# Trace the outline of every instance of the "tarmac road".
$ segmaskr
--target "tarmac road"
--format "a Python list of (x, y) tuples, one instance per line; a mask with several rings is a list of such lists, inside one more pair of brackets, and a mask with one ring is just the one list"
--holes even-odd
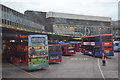
[(115, 52), (115, 56), (110, 57), (107, 59), (107, 63), (106, 66), (102, 66), (102, 62), (101, 58), (96, 58), (91, 56), (85, 55), (79, 52), (76, 53), (78, 54), (71, 56), (63, 56), (63, 61), (61, 63), (51, 64), (50, 65), (48, 68), (40, 70), (29, 72), (23, 70), (16, 66), (12, 64), (6, 63), (3, 64), (2, 75), (3, 78), (104, 78), (102, 79), (107, 78), (118, 78), (118, 52)]

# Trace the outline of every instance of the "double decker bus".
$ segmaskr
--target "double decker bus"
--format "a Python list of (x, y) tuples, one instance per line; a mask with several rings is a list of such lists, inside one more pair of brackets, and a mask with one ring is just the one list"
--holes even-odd
[(102, 57), (102, 53), (103, 53), (107, 56), (114, 56), (113, 45), (112, 34), (104, 34), (100, 35), (88, 36), (82, 37), (82, 52), (85, 54), (91, 55), (99, 57)]
[(9, 58), (10, 62), (14, 64), (19, 66), (24, 69), (29, 70), (39, 69), (48, 67), (49, 63), (48, 62), (48, 40), (46, 35), (29, 35), (27, 36), (21, 36), (10, 39), (9, 47), (8, 48), (10, 53), (9, 54)]
[(82, 51), (82, 49), (81, 42), (75, 42), (73, 41), (68, 43), (74, 43), (75, 44), (75, 48), (76, 52), (78, 52)]
[(55, 43), (61, 45), (62, 49), (62, 55), (71, 55), (76, 54), (75, 47), (75, 43), (69, 43), (61, 42), (57, 42), (59, 43)]
[(49, 46), (48, 44), (48, 49), (49, 59), (49, 63), (54, 63), (63, 61), (62, 60), (62, 50), (60, 45), (50, 44)]
[(120, 41), (113, 41), (114, 47), (114, 51), (120, 51)]

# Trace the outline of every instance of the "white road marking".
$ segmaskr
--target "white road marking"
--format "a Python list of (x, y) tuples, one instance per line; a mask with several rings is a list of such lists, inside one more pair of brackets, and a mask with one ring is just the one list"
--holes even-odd
[(72, 58), (69, 60), (88, 60), (88, 58)]
[(105, 80), (105, 78), (101, 69), (99, 61), (99, 57), (98, 60), (98, 66), (101, 73), (103, 79)]
[(85, 60), (88, 60), (88, 58), (85, 58)]

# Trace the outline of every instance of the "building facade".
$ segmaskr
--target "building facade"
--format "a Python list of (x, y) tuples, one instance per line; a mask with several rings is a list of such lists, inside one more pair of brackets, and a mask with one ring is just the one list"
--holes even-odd
[(29, 30), (34, 32), (37, 31), (44, 31), (45, 29), (46, 28), (42, 25), (37, 23), (30, 20), (23, 14), (14, 10), (3, 5), (0, 5), (1, 6), (0, 11), (2, 15), (0, 16), (1, 24), (0, 26), (2, 27), (9, 28), (24, 30)]
[(115, 39), (118, 39), (116, 38), (120, 39), (120, 28), (119, 24), (120, 26), (120, 21), (112, 21), (112, 25), (111, 23), (112, 27), (112, 31), (113, 37)]
[(46, 28), (49, 32), (49, 30), (55, 33), (65, 35), (70, 35), (75, 37), (79, 37), (93, 35), (106, 34), (110, 34), (111, 32), (111, 18), (107, 17), (90, 16), (80, 15), (74, 14), (60, 13), (48, 12), (46, 15), (48, 25), (46, 27), (48, 28)]
[[(112, 22), (111, 18), (107, 17), (91, 16), (79, 15), (75, 14), (61, 13), (51, 12), (47, 12), (31, 11), (27, 11), (26, 10), (25, 15), (31, 19), (29, 20), (32, 20), (39, 23), (43, 24), (45, 26), (45, 30), (49, 32), (50, 32), (61, 35), (67, 35), (75, 37), (79, 37), (91, 35), (107, 34), (110, 34), (111, 32), (111, 20)], [(35, 18), (36, 15), (37, 17), (36, 19), (32, 19)], [(40, 22), (42, 21), (46, 22), (44, 23)], [(32, 14), (32, 18), (31, 16)]]

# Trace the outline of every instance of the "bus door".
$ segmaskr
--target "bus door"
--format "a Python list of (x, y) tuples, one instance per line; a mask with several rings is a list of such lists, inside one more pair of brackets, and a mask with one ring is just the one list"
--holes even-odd
[(113, 56), (114, 55), (113, 52), (113, 47), (112, 36), (104, 36), (106, 35), (102, 36), (101, 34), (102, 47), (102, 53), (105, 53), (106, 56)]
[(47, 36), (45, 35), (31, 35), (27, 38), (29, 39), (28, 48), (28, 65), (29, 69), (38, 69), (46, 67), (48, 67), (48, 45)]

